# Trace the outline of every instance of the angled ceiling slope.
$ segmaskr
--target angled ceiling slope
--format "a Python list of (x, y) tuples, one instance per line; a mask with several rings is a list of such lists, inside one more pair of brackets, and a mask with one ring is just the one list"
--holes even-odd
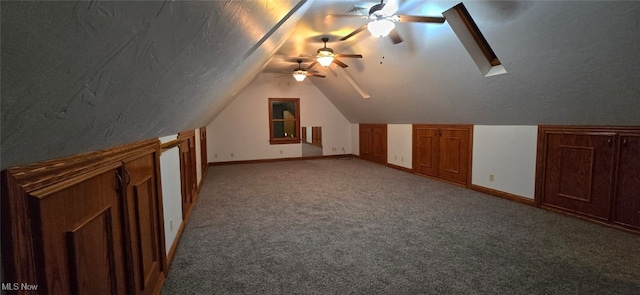
[(106, 1), (102, 2), (40, 1), (3, 1), (1, 5), (1, 54), (2, 74), (1, 105), (2, 119), (1, 168), (85, 152), (143, 139), (174, 134), (180, 131), (205, 126), (229, 101), (235, 92), (254, 78), (263, 65), (288, 35), (291, 29), (312, 2), (304, 0), (254, 1)]
[[(360, 53), (364, 58), (347, 60), (349, 77), (334, 66), (313, 68), (328, 77), (312, 81), (352, 123), (457, 123), (513, 125), (562, 124), (589, 125), (640, 125), (640, 26), (640, 1), (464, 1), (465, 6), (480, 30), (508, 73), (486, 78), (449, 24), (398, 23), (395, 28), (405, 41), (395, 45), (387, 38), (377, 39), (364, 32), (342, 42), (336, 41), (364, 23), (359, 18), (325, 18), (330, 14), (358, 14), (358, 6), (369, 7), (379, 1), (351, 1), (327, 0), (316, 1), (297, 25), (295, 30), (278, 52), (277, 56), (293, 56), (303, 53), (311, 55), (323, 45), (318, 41), (322, 35), (332, 37), (327, 46), (341, 53)], [(399, 14), (439, 16), (461, 1), (415, 0), (400, 0)], [(372, 98), (366, 100), (350, 83), (350, 78)], [(278, 69), (280, 63), (272, 60), (265, 70)]]

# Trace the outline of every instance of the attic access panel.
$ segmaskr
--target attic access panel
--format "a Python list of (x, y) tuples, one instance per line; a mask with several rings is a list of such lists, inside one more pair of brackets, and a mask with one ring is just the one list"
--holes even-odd
[(457, 36), (480, 70), (486, 77), (506, 73), (506, 70), (490, 46), (466, 8), (463, 3), (460, 3), (444, 12), (443, 15)]

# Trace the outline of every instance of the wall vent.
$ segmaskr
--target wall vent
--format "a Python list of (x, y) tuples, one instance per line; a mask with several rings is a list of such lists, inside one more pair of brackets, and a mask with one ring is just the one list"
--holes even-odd
[(355, 5), (346, 11), (347, 14), (355, 14), (366, 15), (363, 13), (367, 13), (368, 15), (368, 8), (356, 6)]

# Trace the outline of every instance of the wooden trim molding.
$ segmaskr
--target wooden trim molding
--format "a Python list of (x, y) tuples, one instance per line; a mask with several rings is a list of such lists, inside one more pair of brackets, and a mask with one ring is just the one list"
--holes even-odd
[(75, 177), (125, 159), (139, 153), (146, 151), (158, 151), (160, 148), (159, 141), (157, 138), (142, 141), (130, 144), (126, 144), (107, 149), (62, 158), (31, 164), (13, 167), (6, 170), (26, 193), (51, 185), (55, 183)]
[(186, 222), (187, 221), (182, 221), (184, 222), (181, 222), (176, 234), (175, 238), (168, 252), (167, 253), (166, 265), (167, 265), (165, 273), (167, 276), (171, 268), (171, 264), (176, 254), (177, 248), (181, 239), (184, 229)]
[(162, 143), (161, 144), (162, 153), (170, 149), (179, 146), (183, 141), (184, 143), (184, 139), (176, 139), (168, 142)]
[(497, 190), (489, 188), (482, 186), (471, 184), (469, 189), (497, 197), (524, 204), (531, 206), (535, 206), (534, 199), (532, 199), (517, 195)]
[(177, 139), (179, 140), (183, 140), (190, 137), (195, 137), (195, 129), (193, 130), (189, 130), (183, 131), (178, 133)]
[[(297, 144), (301, 143), (301, 137), (300, 132), (301, 129), (300, 98), (268, 98), (269, 129), (269, 140), (270, 144)], [(293, 120), (284, 118), (280, 119), (274, 119), (273, 107), (274, 103), (278, 103), (279, 102), (286, 102), (295, 104), (295, 115)], [(295, 127), (296, 135), (293, 137), (275, 137), (274, 122), (281, 122), (286, 123), (287, 121), (291, 122), (295, 122)]]
[(609, 222), (605, 220), (591, 218), (583, 214), (573, 212), (550, 206), (543, 204), (542, 203), (539, 207), (546, 210), (552, 211), (552, 212), (579, 219), (611, 228), (624, 231), (628, 233), (640, 236), (640, 231), (635, 230), (621, 225)]
[(394, 169), (402, 171), (413, 174), (413, 170), (410, 168), (408, 168), (401, 166), (389, 163), (387, 163), (386, 166), (387, 166)]

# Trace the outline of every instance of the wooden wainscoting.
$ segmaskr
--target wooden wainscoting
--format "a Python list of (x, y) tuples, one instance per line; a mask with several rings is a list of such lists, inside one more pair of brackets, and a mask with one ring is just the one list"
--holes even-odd
[(195, 133), (194, 129), (189, 131), (181, 132), (178, 135), (180, 154), (180, 162), (182, 193), (182, 199), (183, 221), (187, 220), (189, 215), (196, 200), (198, 188), (197, 177), (196, 162)]
[(536, 206), (563, 212), (605, 224), (613, 225), (640, 232), (640, 164), (640, 127), (572, 126), (539, 126), (536, 177)]
[(159, 187), (159, 141), (154, 139), (85, 154), (7, 169), (2, 174), (2, 252), (5, 281), (38, 285), (38, 292), (42, 294), (158, 294), (162, 285), (166, 266), (161, 189)]

